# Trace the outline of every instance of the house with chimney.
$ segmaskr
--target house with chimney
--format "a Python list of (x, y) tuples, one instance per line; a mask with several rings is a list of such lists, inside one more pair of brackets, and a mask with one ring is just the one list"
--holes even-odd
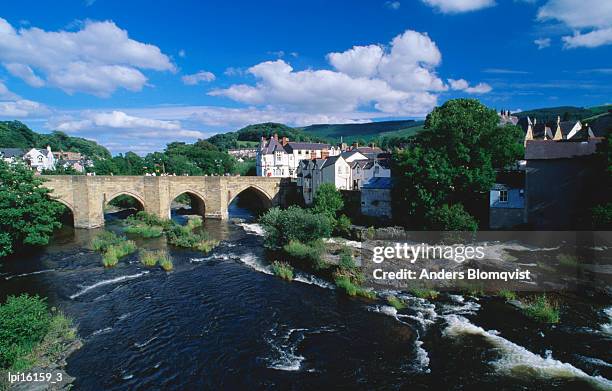
[(23, 155), (23, 160), (34, 170), (41, 172), (44, 170), (55, 170), (55, 165), (56, 161), (54, 156), (49, 145), (46, 149), (41, 149), (33, 148), (31, 149)]
[(263, 136), (257, 150), (256, 159), (256, 171), (258, 176), (274, 177), (297, 178), (297, 169), (300, 161), (304, 160), (325, 159), (331, 156), (335, 156), (339, 155), (341, 151), (339, 147), (330, 146), (330, 144), (305, 142), (291, 142), (286, 136), (279, 139), (277, 133), (268, 140)]

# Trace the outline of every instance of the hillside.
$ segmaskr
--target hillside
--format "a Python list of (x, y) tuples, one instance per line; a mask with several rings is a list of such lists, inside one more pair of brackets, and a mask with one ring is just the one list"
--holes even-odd
[(34, 147), (41, 148), (45, 148), (48, 144), (54, 152), (61, 150), (66, 151), (79, 152), (91, 158), (107, 158), (111, 156), (109, 150), (93, 141), (87, 140), (83, 138), (69, 136), (62, 132), (56, 131), (49, 134), (40, 134), (33, 131), (24, 124), (18, 121), (0, 121), (0, 148), (21, 148), (25, 149)]
[(561, 117), (561, 121), (576, 120), (580, 120), (582, 121), (591, 119), (598, 116), (606, 115), (612, 111), (612, 105), (604, 105), (589, 108), (566, 106), (547, 108), (541, 108), (515, 113), (520, 119), (528, 116), (532, 118), (536, 118), (540, 121), (551, 122), (557, 120), (557, 117)]
[(300, 128), (304, 133), (339, 142), (340, 138), (349, 143), (356, 140), (361, 139), (367, 141), (382, 136), (408, 136), (412, 135), (422, 128), (423, 121), (407, 120), (399, 120), (395, 121), (385, 121), (355, 124), (318, 124)]

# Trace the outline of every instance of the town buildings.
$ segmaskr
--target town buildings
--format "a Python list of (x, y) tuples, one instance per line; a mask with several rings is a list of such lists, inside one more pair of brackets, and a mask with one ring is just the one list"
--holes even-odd
[(340, 154), (340, 148), (321, 143), (299, 142), (292, 142), (286, 137), (282, 137), (280, 140), (276, 134), (268, 140), (264, 137), (262, 137), (256, 156), (256, 172), (257, 176), (297, 178), (297, 169), (301, 160), (324, 159), (331, 156), (335, 156)]
[(65, 169), (71, 168), (78, 172), (84, 172), (86, 168), (93, 166), (93, 162), (85, 157), (81, 153), (75, 152), (53, 152), (49, 146), (45, 149), (41, 149), (33, 148), (26, 150), (19, 148), (0, 148), (0, 158), (9, 164), (13, 164), (18, 162), (22, 162), (38, 172), (55, 170), (61, 167)]

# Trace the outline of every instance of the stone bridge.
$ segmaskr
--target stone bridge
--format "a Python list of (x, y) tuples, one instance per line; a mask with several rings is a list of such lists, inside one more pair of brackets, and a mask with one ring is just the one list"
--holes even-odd
[(228, 207), (237, 195), (246, 191), (254, 193), (261, 202), (260, 207), (268, 208), (272, 206), (286, 205), (286, 195), (292, 187), (288, 179), (250, 176), (159, 176), (155, 177), (143, 176), (44, 176), (45, 182), (44, 186), (52, 190), (52, 196), (71, 210), (74, 218), (74, 227), (79, 228), (96, 228), (104, 225), (104, 208), (111, 200), (120, 195), (129, 195), (140, 203), (143, 210), (162, 218), (169, 218), (172, 201), (180, 195), (186, 194), (190, 197), (192, 208), (205, 218), (228, 219)]

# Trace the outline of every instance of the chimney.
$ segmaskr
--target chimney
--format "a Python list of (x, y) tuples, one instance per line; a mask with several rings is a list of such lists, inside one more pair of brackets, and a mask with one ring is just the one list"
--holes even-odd
[(353, 142), (352, 146), (355, 148), (358, 148), (359, 146), (358, 142)]
[(281, 142), (282, 146), (286, 146), (288, 144), (289, 140), (289, 138), (288, 138), (284, 136), (283, 135)]
[(273, 136), (274, 140), (277, 141), (278, 141), (278, 135), (276, 132)]

